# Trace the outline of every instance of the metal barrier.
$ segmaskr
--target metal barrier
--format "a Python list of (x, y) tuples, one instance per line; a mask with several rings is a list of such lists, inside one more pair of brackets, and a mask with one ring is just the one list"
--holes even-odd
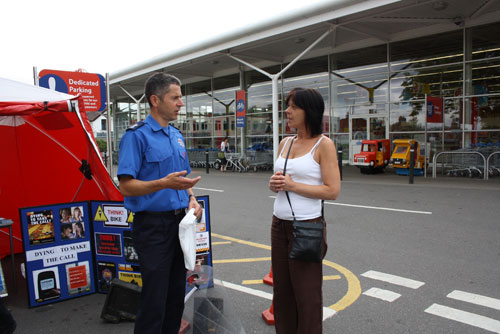
[[(491, 157), (497, 154), (500, 154), (500, 151), (495, 151), (490, 154), (486, 160), (486, 170), (488, 171), (487, 175), (490, 171), (490, 169), (489, 162)], [(496, 168), (497, 171), (500, 175), (500, 168)], [(485, 178), (488, 179), (488, 176)]]
[(433, 173), (432, 177), (436, 179), (437, 159), (440, 155), (447, 154), (456, 155), (460, 154), (461, 155), (479, 155), (483, 160), (483, 175), (485, 180), (489, 179), (488, 178), (488, 171), (486, 161), (486, 157), (485, 159), (484, 155), (479, 152), (475, 151), (444, 151), (436, 154), (433, 158)]

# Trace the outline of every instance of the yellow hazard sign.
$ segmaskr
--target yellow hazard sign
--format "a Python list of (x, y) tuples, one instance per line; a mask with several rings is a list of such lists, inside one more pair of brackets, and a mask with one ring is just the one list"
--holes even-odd
[(128, 223), (133, 223), (134, 216), (132, 212), (130, 212), (127, 220)]
[(96, 214), (94, 220), (94, 221), (98, 221), (107, 222), (108, 220), (103, 211), (102, 207), (99, 204), (98, 210), (97, 208)]

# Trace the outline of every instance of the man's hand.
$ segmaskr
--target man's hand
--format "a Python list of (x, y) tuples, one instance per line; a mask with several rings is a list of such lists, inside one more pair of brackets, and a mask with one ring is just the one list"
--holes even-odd
[(197, 200), (195, 197), (196, 196), (190, 196), (190, 199), (188, 207), (188, 211), (192, 208), (196, 209), (195, 210), (194, 214), (198, 219), (201, 217), (202, 213), (202, 209)]
[(178, 190), (183, 190), (191, 188), (201, 179), (201, 176), (191, 179), (183, 176), (187, 174), (187, 171), (183, 171), (170, 173), (161, 180), (165, 184), (164, 188), (168, 188)]

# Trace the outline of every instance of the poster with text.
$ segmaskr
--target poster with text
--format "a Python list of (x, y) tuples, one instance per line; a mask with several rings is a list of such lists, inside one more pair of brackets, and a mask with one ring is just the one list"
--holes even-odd
[(87, 202), (53, 204), (36, 207), (21, 208), (19, 212), (26, 260), (26, 275), (28, 290), (29, 306), (34, 307), (83, 295), (94, 293), (93, 248), (91, 244), (90, 222)]

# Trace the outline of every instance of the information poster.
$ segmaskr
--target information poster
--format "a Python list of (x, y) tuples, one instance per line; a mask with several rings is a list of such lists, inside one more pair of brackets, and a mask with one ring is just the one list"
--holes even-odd
[[(122, 202), (108, 202), (92, 201), (90, 205), (90, 212), (93, 222), (95, 252), (97, 292), (105, 293), (109, 292), (111, 281), (115, 278), (142, 286), (138, 255), (135, 249), (132, 238), (132, 228), (134, 217), (133, 213), (127, 210)], [(210, 231), (209, 196), (199, 196), (198, 200), (203, 209), (202, 216), (196, 226), (197, 233), (196, 244), (197, 258), (195, 272), (199, 275), (199, 287), (206, 287), (213, 286), (213, 278), (211, 273), (206, 273), (204, 268), (212, 266)]]
[(94, 274), (91, 241), (91, 220), (88, 213), (88, 202), (75, 202), (49, 205), (45, 206), (23, 208), (19, 209), (26, 261), (26, 275), (28, 286), (29, 307), (34, 307), (83, 295), (94, 293), (95, 289), (93, 280)]
[(139, 269), (138, 257), (133, 244), (131, 235), (133, 219), (133, 214), (125, 208), (123, 202), (112, 202), (92, 201), (90, 206), (91, 216), (93, 220), (94, 236), (95, 243), (97, 287), (98, 292), (106, 293), (110, 290), (111, 281), (115, 278), (142, 286), (142, 281)]

